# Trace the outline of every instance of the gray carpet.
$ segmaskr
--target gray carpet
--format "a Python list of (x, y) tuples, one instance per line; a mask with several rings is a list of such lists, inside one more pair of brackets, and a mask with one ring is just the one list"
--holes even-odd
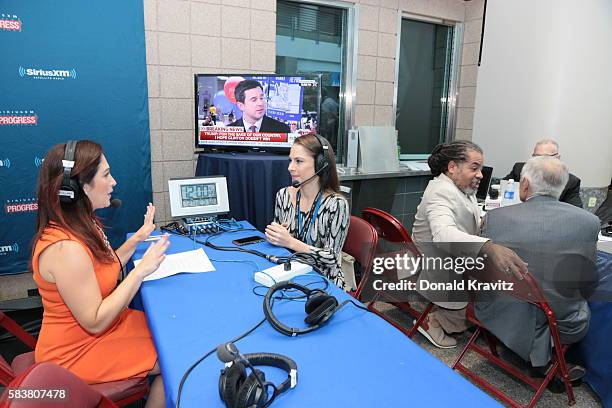
[[(507, 376), (504, 371), (489, 364), (484, 359), (474, 352), (468, 352), (462, 361), (464, 365), (473, 370), (489, 382), (523, 404), (527, 403), (533, 394), (531, 388)], [(467, 342), (471, 332), (455, 336), (459, 345), (454, 349), (441, 349), (434, 346), (424, 337), (418, 333), (414, 336), (414, 341), (448, 366), (452, 365)], [(574, 387), (576, 402), (575, 407), (584, 408), (598, 408), (602, 406), (597, 397), (585, 383)], [(411, 327), (413, 318), (391, 305), (384, 303), (377, 303), (376, 307), (403, 327)], [(547, 408), (568, 406), (566, 394), (554, 394), (546, 389), (536, 406), (540, 408)], [(516, 356), (502, 345), (500, 349), (502, 358), (518, 363)]]

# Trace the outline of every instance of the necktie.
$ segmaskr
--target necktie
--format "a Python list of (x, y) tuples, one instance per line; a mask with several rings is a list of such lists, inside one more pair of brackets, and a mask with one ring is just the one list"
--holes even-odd
[(252, 125), (249, 129), (250, 132), (257, 132), (257, 127), (254, 125)]

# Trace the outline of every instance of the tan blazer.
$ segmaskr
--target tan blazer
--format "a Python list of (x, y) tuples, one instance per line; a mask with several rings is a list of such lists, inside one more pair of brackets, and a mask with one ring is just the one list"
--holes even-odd
[[(476, 257), (484, 244), (489, 239), (478, 236), (480, 231), (480, 214), (475, 195), (467, 195), (458, 188), (450, 178), (442, 174), (430, 181), (424, 192), (422, 200), (417, 209), (412, 235), (413, 239), (425, 257)], [(467, 293), (454, 291), (450, 293), (438, 290), (418, 290), (422, 295), (431, 301), (443, 307), (451, 309), (461, 309), (467, 305)], [(462, 275), (458, 272), (435, 268), (426, 268), (421, 271), (419, 280), (447, 283), (462, 280)]]

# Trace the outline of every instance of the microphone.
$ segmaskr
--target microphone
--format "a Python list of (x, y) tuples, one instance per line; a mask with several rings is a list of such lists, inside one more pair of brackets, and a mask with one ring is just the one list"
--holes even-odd
[[(251, 364), (248, 359), (241, 355), (237, 348), (233, 342), (228, 342), (218, 346), (216, 350), (218, 359), (225, 363), (229, 363), (238, 360), (245, 363), (251, 370), (261, 388), (262, 392), (267, 393), (267, 388)], [(267, 401), (267, 394), (266, 399)]]
[(114, 198), (110, 200), (110, 206), (113, 208), (118, 208), (122, 205), (122, 201), (120, 199)]
[(297, 188), (307, 183), (328, 167), (328, 165), (327, 163), (317, 171), (315, 172), (313, 176), (310, 177), (306, 180), (301, 182), (295, 181), (292, 182), (292, 187)]
[(219, 345), (216, 350), (218, 359), (223, 362), (227, 363), (231, 362), (240, 357), (240, 353), (234, 343), (230, 342)]

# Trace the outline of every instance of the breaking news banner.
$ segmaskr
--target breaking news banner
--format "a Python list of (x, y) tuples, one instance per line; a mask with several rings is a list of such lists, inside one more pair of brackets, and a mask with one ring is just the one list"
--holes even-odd
[(285, 144), (289, 141), (293, 141), (298, 135), (285, 133), (269, 133), (247, 132), (241, 127), (218, 127), (213, 126), (209, 127), (204, 127), (199, 134), (199, 140), (202, 145), (221, 145), (226, 144), (236, 146), (241, 144), (250, 145), (254, 142), (258, 142), (262, 146), (273, 146), (281, 143)]
[(0, 186), (0, 274), (14, 274), (28, 271), (31, 253), (31, 240), (35, 232), (38, 207), (36, 196), (37, 177), (47, 151), (54, 145), (72, 139), (91, 139), (102, 145), (118, 184), (115, 188), (116, 197), (122, 199), (123, 205), (120, 209), (100, 211), (104, 224), (110, 227), (107, 233), (115, 247), (124, 239), (126, 233), (137, 229), (144, 213), (147, 203), (152, 200), (143, 7), (142, 1), (126, 2), (114, 0), (89, 4), (78, 0), (66, 0), (59, 6), (53, 2), (30, 2), (19, 0), (3, 0), (0, 12), (0, 43), (7, 45), (0, 61)]

